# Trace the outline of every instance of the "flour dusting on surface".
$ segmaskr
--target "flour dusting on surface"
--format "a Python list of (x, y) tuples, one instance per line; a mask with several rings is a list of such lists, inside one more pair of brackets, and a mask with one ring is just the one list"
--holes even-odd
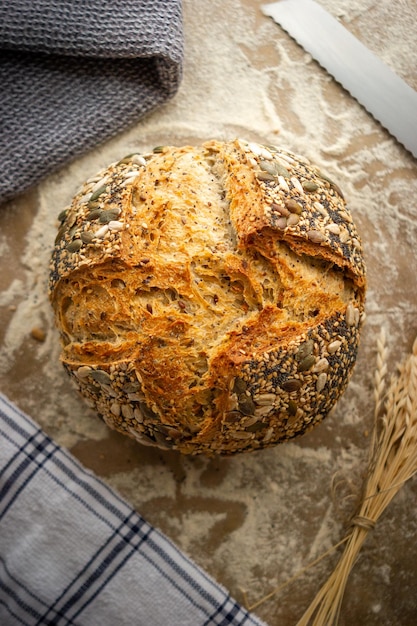
[[(35, 191), (8, 205), (0, 214), (0, 259), (14, 270), (0, 276), (1, 351), (0, 356), (0, 388), (47, 431), (129, 500), (150, 522), (158, 526), (242, 601), (255, 602), (291, 577), (343, 537), (358, 500), (373, 420), (372, 391), (376, 338), (382, 325), (386, 328), (392, 363), (405, 355), (417, 333), (416, 260), (417, 223), (416, 216), (417, 162), (346, 92), (250, 0), (184, 1), (184, 14), (186, 38), (184, 80), (176, 97), (138, 124), (45, 180)], [(150, 150), (154, 145), (198, 143), (209, 138), (232, 139), (236, 136), (277, 144), (307, 157), (336, 180), (343, 190), (363, 240), (368, 270), (367, 318), (354, 375), (344, 396), (322, 425), (293, 443), (230, 459), (182, 458), (175, 453), (144, 448), (106, 428), (79, 398), (59, 363), (59, 341), (47, 296), (48, 265), (56, 231), (56, 218), (88, 176), (134, 150)], [(411, 503), (417, 494), (416, 482), (409, 482), (373, 534), (351, 580), (347, 608), (340, 624), (405, 625), (417, 611), (415, 600), (416, 571), (411, 556), (417, 522)], [(321, 0), (322, 4), (416, 89), (417, 47), (415, 43), (416, 4), (411, 2)], [(335, 563), (333, 554), (256, 611), (272, 626), (295, 624)], [(35, 340), (30, 333), (36, 327), (46, 332), (44, 341)], [(399, 569), (404, 583), (392, 584)], [(387, 27), (379, 30), (376, 25), (383, 22)]]

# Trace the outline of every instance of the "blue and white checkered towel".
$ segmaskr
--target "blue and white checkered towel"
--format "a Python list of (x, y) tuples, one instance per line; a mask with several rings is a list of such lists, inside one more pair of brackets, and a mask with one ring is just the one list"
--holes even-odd
[(68, 452), (57, 445), (30, 419), (0, 394), (0, 625), (81, 626), (176, 626), (229, 625), (262, 626), (262, 622), (232, 599), (229, 594), (186, 556), (166, 537), (148, 523), (112, 490), (79, 464)]

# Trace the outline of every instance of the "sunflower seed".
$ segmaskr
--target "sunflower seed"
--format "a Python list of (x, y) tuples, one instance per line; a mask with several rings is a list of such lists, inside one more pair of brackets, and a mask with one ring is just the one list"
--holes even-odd
[(272, 411), (274, 407), (270, 404), (268, 405), (260, 406), (255, 409), (255, 415), (258, 419), (259, 418), (263, 417)]
[(253, 437), (252, 433), (244, 431), (230, 431), (229, 434), (233, 439), (240, 440), (247, 440)]
[(340, 229), (339, 225), (333, 222), (331, 223), (326, 225), (325, 228), (327, 230), (331, 233), (337, 235), (341, 234), (340, 233)]
[(119, 403), (115, 402), (114, 401), (110, 407), (110, 410), (113, 415), (117, 417), (119, 417), (121, 412), (121, 408)]
[(277, 397), (275, 394), (271, 393), (264, 393), (259, 395), (254, 398), (254, 399), (257, 405), (262, 406), (270, 405), (274, 403), (275, 400), (276, 402)]
[(289, 226), (294, 226), (298, 224), (300, 220), (300, 219), (299, 215), (293, 214), (292, 214), (288, 217), (287, 224)]
[(291, 179), (290, 180), (293, 186), (299, 193), (303, 195), (304, 193), (303, 187), (302, 186), (299, 180), (295, 177), (291, 177)]
[(289, 187), (285, 179), (286, 178), (279, 174), (278, 179), (279, 186), (283, 191), (288, 192), (290, 191)]
[(113, 220), (108, 223), (108, 226), (111, 231), (119, 231), (123, 230), (124, 226), (123, 222), (117, 221), (113, 221)]
[(340, 232), (339, 238), (341, 243), (345, 243), (349, 240), (350, 236), (349, 231), (348, 232), (347, 228), (343, 227)]
[(324, 357), (318, 360), (312, 368), (312, 372), (317, 373), (325, 371), (327, 371), (329, 367), (329, 361)]
[(101, 239), (105, 236), (109, 229), (108, 225), (106, 224), (104, 225), (93, 234), (95, 234), (95, 238)]
[(143, 423), (143, 416), (140, 410), (141, 409), (135, 408), (134, 411), (133, 410), (135, 420), (139, 423)]
[(273, 435), (274, 431), (272, 427), (271, 427), (269, 428), (268, 428), (262, 440), (263, 443), (266, 443), (270, 441)]
[(350, 303), (349, 303), (346, 310), (345, 317), (346, 323), (349, 327), (355, 325), (356, 318), (355, 313), (356, 310), (354, 306)]
[(258, 423), (258, 417), (256, 416), (252, 416), (250, 417), (246, 417), (241, 420), (241, 423), (243, 427), (247, 429), (257, 423)]
[(315, 202), (314, 201), (313, 206), (323, 217), (327, 217), (328, 215), (328, 213), (324, 206), (319, 202)]
[(290, 165), (294, 165), (296, 162), (293, 158), (286, 153), (283, 153), (281, 151), (279, 156)]
[(329, 353), (329, 354), (333, 354), (337, 352), (341, 346), (342, 344), (343, 343), (339, 340), (336, 340), (328, 344), (327, 349)]
[(83, 379), (90, 375), (91, 371), (91, 367), (87, 366), (80, 366), (75, 373), (76, 375), (79, 379)]
[(262, 153), (262, 149), (258, 144), (254, 143), (249, 143), (248, 146), (251, 152), (256, 156), (260, 157)]
[(326, 384), (327, 380), (327, 375), (325, 372), (321, 372), (318, 377), (316, 383), (316, 388), (317, 392), (321, 392), (324, 388)]
[(127, 404), (122, 404), (121, 407), (121, 412), (123, 416), (126, 420), (132, 420), (133, 418), (133, 410), (131, 406)]
[(156, 442), (152, 438), (145, 434), (137, 431), (133, 428), (129, 426), (128, 431), (131, 435), (133, 437), (140, 443), (146, 446), (156, 446)]
[(308, 239), (314, 243), (321, 243), (326, 240), (326, 236), (320, 231), (312, 229), (312, 230), (307, 231), (307, 235)]

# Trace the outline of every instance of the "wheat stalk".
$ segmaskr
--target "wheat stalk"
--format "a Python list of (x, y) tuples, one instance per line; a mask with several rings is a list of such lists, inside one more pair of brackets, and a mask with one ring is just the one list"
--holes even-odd
[[(374, 391), (376, 421), (372, 443), (367, 477), (362, 500), (358, 513), (352, 522), (352, 529), (349, 535), (342, 555), (334, 570), (296, 626), (331, 626), (337, 624), (348, 577), (369, 531), (373, 529), (378, 519), (404, 483), (417, 472), (417, 338), (414, 343), (412, 352), (399, 367), (397, 374), (392, 377), (384, 404), (385, 377), (387, 372), (385, 338), (383, 333), (378, 341), (378, 352)], [(382, 409), (382, 417), (378, 418)]]
[(373, 529), (378, 519), (404, 483), (417, 472), (417, 337), (414, 343), (412, 352), (398, 368), (397, 374), (392, 377), (386, 395), (387, 353), (384, 329), (377, 341), (377, 355), (374, 379), (374, 425), (369, 457), (367, 474), (360, 506), (357, 514), (353, 519), (350, 533), (343, 539), (287, 581), (251, 606), (246, 607), (251, 610), (255, 609), (280, 591), (343, 544), (345, 548), (336, 567), (296, 626), (336, 626), (339, 618), (342, 602), (348, 578), (369, 531)]

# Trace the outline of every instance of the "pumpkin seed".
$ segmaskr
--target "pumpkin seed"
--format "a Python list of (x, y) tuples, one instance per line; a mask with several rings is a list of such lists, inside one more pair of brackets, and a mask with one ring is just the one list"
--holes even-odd
[(288, 198), (290, 199), (285, 200), (285, 206), (291, 213), (298, 214), (298, 215), (302, 213), (302, 206), (292, 198)]
[(304, 358), (313, 353), (314, 346), (314, 342), (312, 340), (308, 340), (306, 341), (300, 345), (297, 351), (296, 356), (297, 361), (302, 361)]
[(65, 234), (67, 230), (67, 228), (65, 224), (61, 226), (58, 231), (55, 240), (55, 245), (59, 243), (61, 241)]
[(272, 203), (271, 206), (271, 210), (274, 210), (272, 211), (277, 212), (284, 217), (288, 217), (290, 215), (290, 211), (285, 207), (282, 206), (275, 203)]
[(61, 223), (65, 221), (66, 218), (68, 213), (68, 209), (63, 209), (59, 214), (57, 219), (61, 222)]
[(315, 182), (311, 181), (303, 181), (302, 186), (304, 190), (308, 192), (312, 192), (316, 191), (319, 187)]
[(123, 391), (126, 393), (133, 393), (139, 391), (140, 391), (140, 384), (135, 382), (130, 382), (123, 386)]
[(99, 218), (102, 212), (102, 210), (97, 208), (93, 210), (88, 214), (86, 219), (89, 221), (93, 221)]
[(316, 360), (315, 356), (311, 354), (302, 359), (298, 366), (298, 370), (299, 372), (303, 372), (308, 370), (315, 364)]
[(275, 176), (268, 173), (269, 172), (261, 171), (257, 171), (256, 174), (257, 179), (263, 182), (270, 182), (276, 180), (276, 178)]
[(81, 239), (84, 244), (89, 244), (93, 240), (95, 236), (93, 232), (91, 231), (84, 231), (80, 236)]
[(292, 400), (289, 401), (288, 411), (289, 415), (294, 416), (296, 415), (298, 408), (298, 406), (296, 402)]
[(282, 389), (283, 389), (289, 393), (297, 391), (301, 388), (302, 384), (300, 380), (296, 379), (288, 379), (281, 385)]
[(244, 380), (240, 378), (236, 378), (234, 382), (233, 389), (234, 392), (238, 394), (244, 394), (247, 388), (247, 384)]
[(75, 239), (66, 246), (67, 251), (71, 253), (75, 253), (75, 252), (79, 251), (82, 246), (83, 243), (81, 239)]
[(238, 403), (239, 409), (244, 415), (248, 415), (249, 416), (254, 415), (256, 407), (253, 401), (249, 396), (243, 395), (238, 398)]
[(93, 201), (98, 199), (107, 189), (107, 184), (103, 184), (105, 185), (100, 186), (97, 190), (93, 192), (89, 199), (89, 202), (93, 202)]
[(277, 170), (274, 162), (261, 160), (259, 163), (259, 167), (265, 172), (275, 177), (277, 173)]
[(111, 379), (108, 373), (103, 370), (95, 370), (90, 373), (91, 378), (100, 384), (106, 385), (110, 385), (111, 383)]
[(99, 217), (99, 222), (102, 224), (107, 224), (112, 221), (117, 217), (118, 217), (120, 213), (120, 209), (116, 208), (112, 209), (103, 210)]

